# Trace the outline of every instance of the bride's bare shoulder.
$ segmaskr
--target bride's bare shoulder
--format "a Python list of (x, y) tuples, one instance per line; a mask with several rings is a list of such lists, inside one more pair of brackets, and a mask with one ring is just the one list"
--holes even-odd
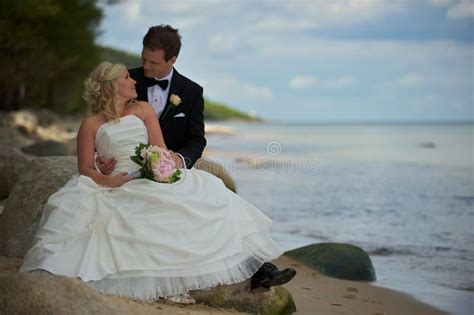
[(144, 101), (134, 101), (132, 105), (129, 108), (127, 112), (130, 114), (133, 114), (138, 117), (142, 120), (145, 120), (147, 112), (149, 108), (152, 109), (150, 104)]
[(100, 113), (98, 113), (84, 118), (82, 121), (80, 129), (83, 130), (87, 130), (92, 132), (95, 133), (100, 126), (107, 121), (105, 120), (104, 116)]

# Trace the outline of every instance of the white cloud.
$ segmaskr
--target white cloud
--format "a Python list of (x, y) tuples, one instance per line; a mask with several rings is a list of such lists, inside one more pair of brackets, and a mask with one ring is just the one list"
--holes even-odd
[(136, 0), (131, 0), (133, 1), (127, 2), (125, 3), (123, 9), (127, 18), (130, 22), (135, 23), (139, 21), (141, 8), (141, 4)]
[(237, 37), (229, 36), (231, 35), (226, 36), (219, 34), (220, 35), (215, 35), (210, 37), (208, 43), (209, 41), (209, 51), (213, 53), (231, 53), (238, 49), (237, 45), (236, 38)]
[(189, 15), (191, 16), (187, 16), (173, 17), (169, 23), (174, 27), (180, 30), (191, 30), (196, 28), (199, 26), (206, 25), (207, 21), (208, 20), (204, 17), (194, 15), (196, 16)]
[(454, 1), (452, 0), (427, 0), (427, 3), (433, 6), (438, 7), (444, 7), (449, 5)]
[(290, 81), (289, 85), (291, 89), (303, 89), (313, 87), (319, 87), (328, 89), (347, 88), (352, 87), (356, 85), (355, 79), (350, 76), (343, 76), (332, 79), (320, 79), (316, 77), (312, 76), (304, 75), (300, 75), (292, 78)]
[(409, 2), (405, 0), (394, 1), (386, 0), (341, 0), (337, 1), (317, 0), (303, 0), (301, 1), (276, 1), (270, 2), (275, 9), (271, 15), (265, 12), (261, 12), (261, 16), (254, 27), (258, 30), (274, 31), (275, 30), (298, 30), (328, 28), (333, 26), (348, 25), (368, 21), (372, 21), (382, 17), (387, 14), (397, 12), (406, 7)]
[(470, 18), (474, 17), (474, 2), (471, 0), (461, 0), (461, 1), (449, 8), (447, 13), (447, 17), (452, 19), (465, 18)]
[(474, 45), (469, 43), (459, 43), (445, 40), (431, 41), (411, 42), (392, 40), (380, 40), (376, 41), (366, 40), (352, 40), (348, 41), (342, 40), (320, 39), (303, 34), (296, 34), (292, 36), (285, 37), (285, 44), (281, 45), (281, 40), (267, 36), (263, 37), (254, 38), (256, 49), (262, 57), (269, 58), (279, 57), (280, 58), (293, 58), (304, 59), (309, 58), (313, 61), (336, 60), (341, 61), (372, 62), (384, 62), (387, 60), (400, 59), (402, 55), (412, 60), (426, 61), (426, 56), (441, 58), (450, 58), (454, 60), (472, 58), (472, 52)]
[(208, 12), (213, 9), (221, 9), (224, 7), (228, 6), (229, 2), (225, 0), (203, 0), (195, 1), (197, 0), (183, 1), (164, 1), (148, 0), (150, 5), (155, 5), (158, 1), (160, 9), (164, 10), (170, 13), (179, 14), (186, 14), (191, 13), (196, 14), (197, 12), (202, 13)]
[(241, 87), (241, 89), (244, 95), (246, 95), (251, 98), (261, 98), (268, 99), (273, 97), (271, 89), (267, 87), (263, 87), (252, 84), (247, 83), (243, 83)]
[(356, 83), (355, 79), (349, 76), (342, 76), (344, 77), (339, 77), (335, 79), (330, 80), (326, 80), (328, 81), (322, 83), (322, 86), (328, 88), (347, 88), (352, 87), (356, 85)]
[(301, 89), (308, 88), (314, 86), (318, 81), (316, 77), (304, 75), (300, 75), (295, 77), (291, 79), (289, 84), (291, 89)]
[(398, 85), (405, 87), (410, 87), (410, 88), (419, 86), (422, 84), (423, 80), (423, 76), (422, 76), (418, 74), (412, 73), (401, 77), (398, 81)]
[(229, 95), (233, 95), (237, 97), (242, 98), (254, 100), (259, 98), (268, 99), (266, 100), (273, 98), (273, 94), (270, 88), (247, 82), (231, 76), (223, 76), (219, 78), (213, 78), (209, 83), (209, 89), (211, 90), (215, 89), (221, 93)]

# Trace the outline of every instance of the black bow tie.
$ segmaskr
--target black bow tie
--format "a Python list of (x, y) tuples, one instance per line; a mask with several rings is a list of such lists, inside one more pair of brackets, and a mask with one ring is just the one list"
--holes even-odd
[(158, 84), (163, 90), (166, 90), (167, 86), (168, 88), (169, 81), (167, 79), (163, 80), (157, 80), (153, 78), (147, 78), (147, 83), (148, 87), (153, 86)]

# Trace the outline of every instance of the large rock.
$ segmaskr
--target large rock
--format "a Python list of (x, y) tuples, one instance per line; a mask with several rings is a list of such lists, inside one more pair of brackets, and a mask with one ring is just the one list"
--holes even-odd
[(226, 170), (223, 166), (217, 163), (205, 158), (200, 158), (196, 163), (194, 167), (198, 169), (203, 170), (214, 175), (222, 180), (227, 188), (235, 193), (236, 193), (236, 186), (234, 181)]
[(285, 255), (310, 267), (317, 270), (323, 274), (332, 277), (349, 280), (370, 281), (376, 281), (375, 271), (369, 256), (365, 251), (358, 247), (350, 244), (330, 243), (320, 243), (298, 248), (285, 253)]
[[(94, 290), (78, 279), (44, 273), (39, 274), (33, 273), (21, 273), (23, 274), (6, 275), (0, 276), (0, 314), (149, 314), (153, 314), (155, 309), (165, 309), (169, 312), (160, 311), (159, 314), (170, 314), (193, 313), (193, 307), (188, 308), (178, 305), (161, 304), (161, 302), (136, 304), (129, 299), (103, 295)], [(235, 310), (248, 313), (266, 315), (277, 315), (290, 314), (296, 310), (291, 294), (282, 287), (275, 287), (262, 293), (248, 293), (248, 280), (246, 282), (228, 286), (219, 286), (210, 290), (196, 291), (191, 291), (191, 295), (195, 297), (198, 303), (202, 303), (218, 309), (209, 309), (209, 313), (218, 313), (221, 309)], [(137, 309), (136, 306), (143, 307), (143, 305), (151, 305), (146, 309)]]
[(44, 141), (39, 141), (30, 145), (21, 148), (21, 151), (28, 154), (41, 157), (52, 156), (60, 156), (71, 155), (75, 153), (70, 152), (67, 145), (63, 143), (51, 140), (46, 140)]
[(73, 174), (77, 173), (77, 164), (76, 157), (52, 157), (36, 158), (26, 166), (12, 190), (5, 206), (3, 214), (0, 217), (0, 254), (11, 257), (22, 257), (33, 244), (34, 236), (36, 232), (38, 224), (42, 214), (42, 209), (51, 194), (55, 192), (66, 183), (66, 182)]
[[(7, 201), (2, 215), (0, 217), (0, 230), (2, 233), (0, 236), (0, 254), (10, 257), (22, 257), (33, 244), (34, 237), (42, 214), (42, 209), (51, 194), (52, 194), (62, 187), (71, 176), (77, 172), (77, 164), (76, 157), (72, 156), (66, 156), (64, 157), (47, 157), (37, 158), (27, 165), (24, 172), (19, 177), (17, 183), (13, 188)], [(199, 165), (203, 168), (221, 178), (229, 189), (235, 191), (235, 186), (232, 180), (220, 165), (202, 159)]]
[(24, 133), (30, 134), (34, 134), (38, 126), (38, 120), (37, 116), (33, 111), (27, 110), (17, 111), (9, 112), (7, 117), (7, 121), (11, 127), (16, 128)]
[(36, 133), (37, 127), (47, 127), (53, 124), (57, 123), (61, 120), (59, 115), (52, 111), (45, 109), (38, 109), (36, 110), (23, 110), (17, 111), (5, 112), (5, 119), (2, 121), (2, 125), (8, 124), (11, 127), (20, 129), (27, 133), (32, 134)]
[(28, 163), (34, 158), (23, 153), (19, 150), (11, 147), (0, 144), (0, 199), (6, 198), (10, 193), (15, 183), (18, 179), (20, 172), (24, 167)]
[(80, 280), (67, 277), (42, 274), (35, 274), (27, 273), (4, 277), (0, 277), (0, 314), (75, 314), (79, 315), (88, 314), (117, 314), (117, 309), (102, 295), (89, 287)]
[(214, 307), (230, 309), (234, 309), (240, 312), (267, 315), (277, 315), (290, 314), (297, 311), (291, 294), (284, 288), (280, 286), (273, 287), (265, 292), (255, 293), (249, 291), (249, 280), (244, 282), (232, 285), (218, 286), (209, 290), (195, 291), (189, 293), (195, 298), (198, 303), (202, 303)]
[[(56, 113), (43, 109), (37, 110), (25, 110), (4, 112), (0, 111), (0, 144), (8, 145), (12, 147), (21, 148), (40, 142), (51, 140), (64, 145), (63, 146), (47, 144), (53, 153), (44, 150), (40, 151), (42, 147), (45, 147), (45, 143), (40, 143), (40, 149), (37, 144), (34, 150), (45, 153), (27, 152), (30, 154), (41, 156), (66, 155), (72, 155), (76, 153), (75, 144), (70, 147), (69, 142), (75, 142), (75, 139), (81, 118), (71, 116), (61, 117)], [(64, 149), (68, 150), (64, 154)]]

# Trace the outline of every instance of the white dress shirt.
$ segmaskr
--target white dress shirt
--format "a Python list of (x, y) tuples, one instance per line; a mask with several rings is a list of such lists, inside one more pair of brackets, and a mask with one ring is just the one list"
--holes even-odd
[(147, 91), (148, 95), (148, 99), (150, 104), (159, 118), (165, 107), (168, 97), (170, 89), (171, 81), (173, 73), (173, 68), (170, 73), (164, 77), (154, 79), (159, 80), (168, 80), (168, 87), (164, 90), (157, 84), (153, 86), (148, 87)]
[[(171, 84), (171, 80), (173, 75), (173, 68), (170, 73), (164, 77), (158, 78), (155, 77), (156, 80), (168, 80), (168, 86), (164, 91), (158, 84), (148, 87), (147, 91), (149, 103), (152, 107), (157, 115), (158, 119), (165, 108), (169, 93)], [(184, 157), (180, 153), (174, 152), (182, 159), (183, 167), (186, 168)]]

